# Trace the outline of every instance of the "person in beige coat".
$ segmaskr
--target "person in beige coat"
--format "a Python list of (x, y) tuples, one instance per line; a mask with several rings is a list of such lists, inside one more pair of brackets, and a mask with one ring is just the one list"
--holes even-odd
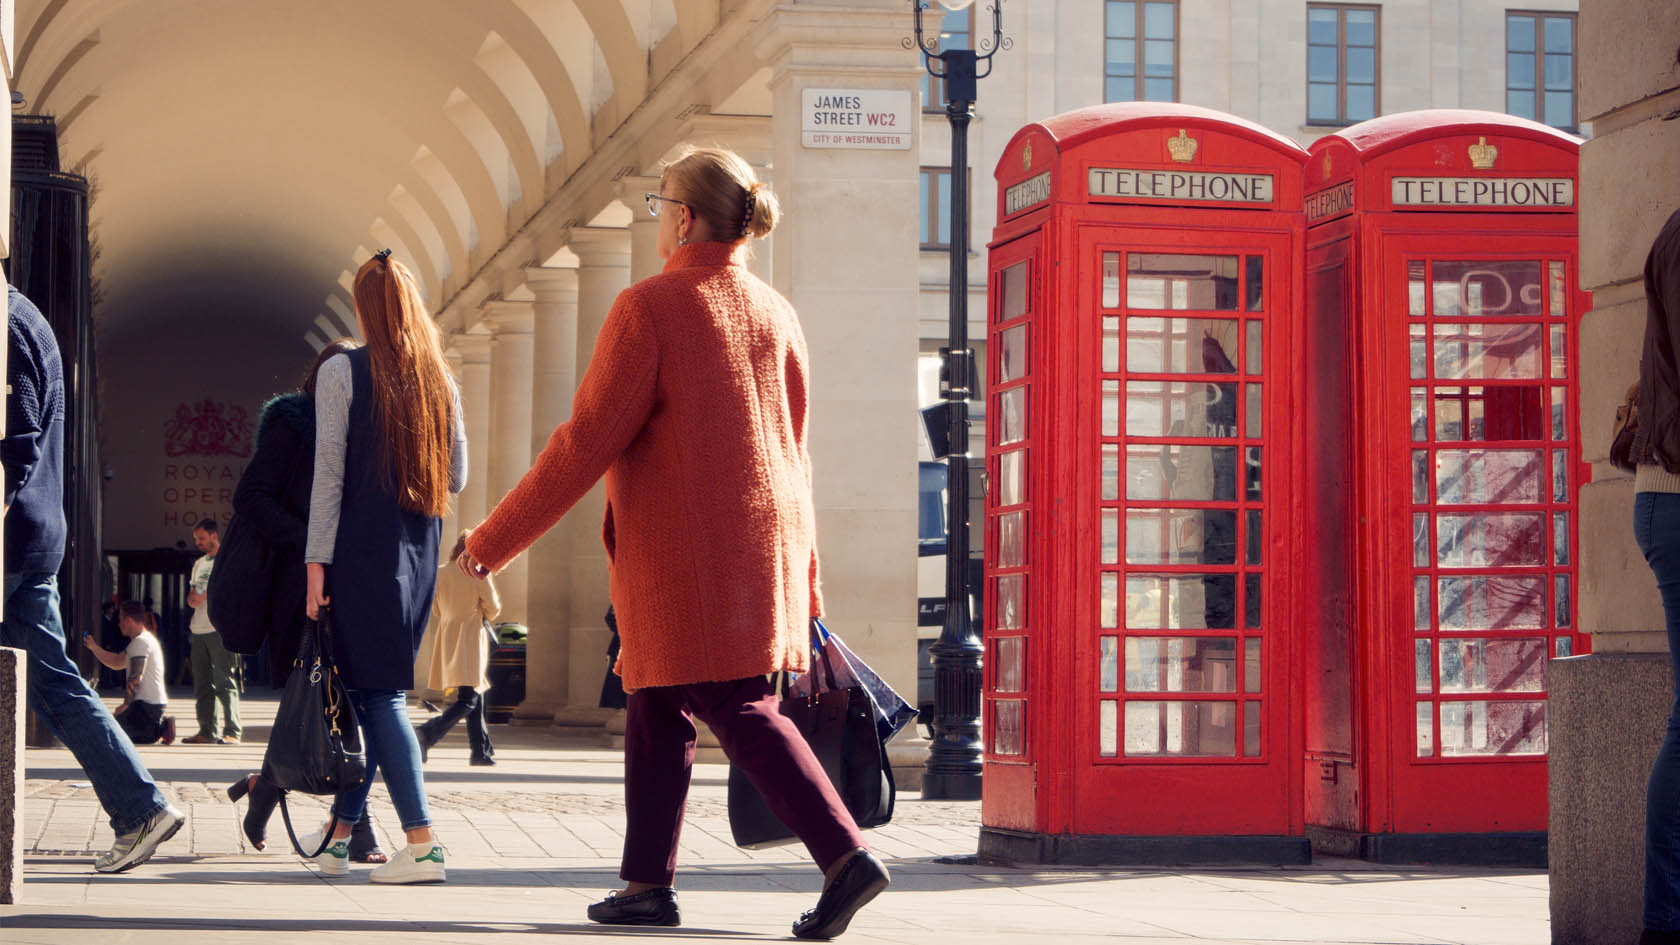
[(444, 737), (460, 719), (466, 718), (472, 765), (494, 765), (493, 750), (487, 727), (484, 704), (488, 687), (489, 638), (484, 625), (500, 613), (500, 600), (492, 580), (480, 581), (466, 575), (456, 562), (464, 550), (467, 538), (464, 532), (456, 543), (448, 562), (440, 566), (430, 621), (416, 658), (415, 687), (441, 691), (456, 688), (457, 700), (437, 717), (415, 727), (424, 761), (431, 747)]

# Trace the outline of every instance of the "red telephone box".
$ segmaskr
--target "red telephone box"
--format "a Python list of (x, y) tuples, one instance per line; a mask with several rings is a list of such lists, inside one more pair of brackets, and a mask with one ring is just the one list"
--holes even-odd
[(1370, 120), (1315, 142), (1305, 170), (1307, 324), (1299, 347), (1312, 387), (1300, 410), (1301, 474), (1312, 490), (1302, 497), (1300, 530), (1317, 545), (1298, 576), (1305, 708), (1304, 804), (1315, 847), (1385, 861), (1545, 863), (1547, 660), (1585, 648), (1575, 629), (1577, 490), (1589, 469), (1578, 462), (1576, 328), (1586, 301), (1576, 287), (1578, 138), (1520, 118), (1474, 111), (1419, 111)]
[(1126, 103), (1087, 108), (1025, 127), (1012, 138), (997, 169), (1000, 219), (990, 246), (988, 465), (986, 508), (984, 857), (1012, 862), (1302, 862), (1308, 857), (1299, 802), (1301, 768), (1289, 564), (1311, 549), (1291, 531), (1291, 413), (1299, 382), (1289, 339), (1299, 322), (1304, 225), (1299, 188), (1306, 151), (1272, 131), (1223, 113), (1178, 104)]

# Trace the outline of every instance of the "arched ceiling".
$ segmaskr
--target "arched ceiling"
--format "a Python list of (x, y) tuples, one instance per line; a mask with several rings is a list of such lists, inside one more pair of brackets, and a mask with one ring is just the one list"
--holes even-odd
[(63, 166), (90, 176), (96, 189), (91, 224), (99, 244), (100, 334), (114, 338), (212, 311), (261, 333), (323, 336), (348, 318), (347, 276), (367, 250), (389, 245), (414, 265), (436, 307), (520, 226), (590, 153), (599, 115), (629, 115), (650, 88), (649, 57), (664, 42), (692, 49), (719, 20), (719, 0), (143, 0), (22, 0), (17, 9), (18, 60), (14, 87), (26, 97), (25, 112), (58, 115)]

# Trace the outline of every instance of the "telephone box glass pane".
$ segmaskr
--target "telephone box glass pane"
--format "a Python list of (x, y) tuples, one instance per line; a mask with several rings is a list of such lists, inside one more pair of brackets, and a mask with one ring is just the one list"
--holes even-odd
[(1022, 441), (1027, 436), (1027, 390), (1022, 387), (1003, 392), (999, 397), (1002, 417), (999, 427), (999, 445), (1005, 445)]
[(1231, 573), (1198, 573), (1175, 575), (1128, 575), (1126, 579), (1126, 627), (1132, 629), (1234, 629), (1236, 616), (1236, 575)]
[(1130, 637), (1125, 640), (1126, 666), (1126, 691), (1131, 692), (1206, 692), (1223, 693), (1236, 692), (1235, 638), (1180, 637), (1166, 638)]
[(1133, 309), (1200, 310), (1205, 311), (1235, 311), (1239, 309), (1238, 286), (1239, 257), (1183, 254), (1134, 254), (1128, 256), (1127, 305)]
[(1561, 658), (1571, 656), (1573, 651), (1572, 640), (1568, 635), (1556, 638), (1556, 656)]
[(1411, 393), (1411, 421), (1412, 441), (1421, 442), (1428, 440), (1429, 426), (1429, 416), (1428, 395), (1426, 390), (1422, 388), (1412, 388)]
[(999, 692), (1015, 693), (1024, 692), (1025, 666), (1025, 650), (1024, 639), (1020, 637), (1006, 637), (994, 640), (994, 658), (996, 662), (995, 690)]
[(1539, 386), (1502, 386), (1495, 387), (1442, 387), (1435, 390), (1436, 436), (1438, 440), (1536, 440), (1545, 438), (1547, 425), (1544, 390)]
[(1566, 450), (1554, 450), (1553, 455), (1553, 500), (1559, 502), (1568, 502), (1568, 454)]
[(1414, 503), (1423, 504), (1429, 501), (1429, 468), (1428, 460), (1429, 454), (1427, 450), (1412, 450), (1412, 499)]
[(1561, 325), (1553, 325), (1549, 327), (1550, 341), (1550, 377), (1554, 379), (1563, 379), (1568, 376), (1567, 367), (1568, 360), (1567, 356), (1565, 327)]
[(1114, 757), (1118, 755), (1118, 703), (1113, 700), (1102, 700), (1099, 704), (1099, 754), (1104, 757)]
[(1566, 399), (1564, 387), (1556, 386), (1551, 389), (1551, 439), (1560, 441), (1566, 439)]
[(1121, 318), (1117, 316), (1108, 316), (1103, 318), (1102, 353), (1102, 369), (1104, 373), (1117, 373), (1121, 370), (1120, 357), (1120, 326)]
[(1125, 755), (1133, 756), (1235, 757), (1236, 704), (1232, 702), (1138, 701), (1125, 704)]
[(1120, 383), (1116, 381), (1105, 381), (1102, 386), (1103, 390), (1101, 409), (1101, 434), (1106, 437), (1119, 436), (1120, 392)]
[(1545, 638), (1502, 639), (1443, 638), (1440, 642), (1440, 684), (1442, 693), (1535, 692), (1544, 689), (1544, 669), (1547, 655)]
[(1023, 324), (1006, 329), (1000, 333), (1000, 369), (998, 383), (1005, 383), (1023, 378), (1027, 373), (1027, 326)]
[(1263, 672), (1262, 667), (1262, 642), (1259, 638), (1251, 638), (1245, 639), (1244, 691), (1248, 693), (1258, 693), (1262, 691)]
[(1441, 746), (1442, 756), (1501, 755), (1541, 755), (1547, 751), (1546, 705), (1544, 701), (1478, 701), (1474, 702), (1443, 702), (1440, 707)]
[(1471, 260), (1467, 261), (1434, 261), (1433, 266), (1433, 288), (1434, 314), (1439, 317), (1457, 317), (1484, 318), (1504, 316), (1537, 316), (1543, 314), (1544, 282), (1541, 262), (1525, 260)]
[(1553, 563), (1557, 565), (1570, 565), (1568, 512), (1558, 512), (1553, 514)]
[[(1101, 562), (1105, 564), (1118, 564), (1119, 527), (1118, 522), (1119, 511), (1115, 509), (1103, 509), (1101, 515)], [(1130, 535), (1128, 535), (1128, 544), (1130, 544)]]
[(1423, 379), (1427, 377), (1428, 365), (1428, 343), (1426, 329), (1424, 325), (1413, 325), (1410, 329), (1409, 353), (1410, 375), (1411, 379)]
[(1263, 373), (1263, 323), (1258, 321), (1250, 321), (1247, 326), (1247, 351), (1245, 369), (1247, 373), (1256, 375)]
[(1499, 575), (1491, 576), (1442, 577), (1438, 579), (1439, 625), (1442, 631), (1513, 629), (1538, 629), (1545, 626), (1545, 580), (1543, 576)]
[(1233, 319), (1133, 318), (1127, 319), (1126, 367), (1130, 373), (1231, 374), (1238, 372), (1238, 322)]
[(1116, 252), (1104, 252), (1102, 258), (1103, 269), (1102, 280), (1102, 307), (1106, 309), (1114, 309), (1120, 307), (1120, 254)]
[[(1257, 255), (1245, 256), (1246, 276), (1247, 308), (1249, 312), (1261, 312), (1264, 307), (1264, 257)], [(1250, 371), (1259, 373), (1258, 361), (1251, 362)]]
[(1024, 563), (1024, 541), (1025, 511), (1019, 511), (998, 516), (998, 543), (997, 564), (999, 568), (1019, 567)]
[[(1126, 563), (1131, 564), (1187, 564), (1230, 565), (1236, 563), (1237, 528), (1237, 511), (1225, 509), (1148, 509), (1130, 508), (1126, 514)], [(1103, 511), (1103, 562), (1108, 563), (1110, 528), (1118, 513), (1113, 509)]]
[(1560, 317), (1566, 314), (1566, 296), (1567, 285), (1565, 264), (1561, 261), (1550, 261), (1548, 265), (1550, 287), (1549, 298), (1549, 315), (1556, 317)]
[(1118, 648), (1119, 637), (1105, 636), (1100, 638), (1099, 679), (1099, 692), (1118, 692)]
[(1244, 702), (1244, 745), (1243, 754), (1247, 757), (1258, 757), (1262, 754), (1261, 749), (1262, 720), (1260, 703), (1255, 701)]
[(1421, 261), (1408, 262), (1408, 314), (1413, 317), (1424, 317), (1427, 313), (1427, 302), (1428, 290), (1426, 278), (1426, 264)]
[(1413, 565), (1419, 567), (1427, 567), (1430, 562), (1429, 517), (1427, 513), (1419, 512), (1413, 514), (1413, 540), (1414, 550)]
[(1263, 385), (1258, 383), (1248, 383), (1246, 387), (1246, 435), (1251, 438), (1260, 438), (1262, 434), (1262, 426), (1263, 406), (1262, 393)]
[(1262, 591), (1263, 583), (1262, 574), (1248, 573), (1245, 578), (1244, 629), (1259, 629), (1262, 625), (1263, 603)]
[[(1133, 381), (1126, 384), (1126, 435), (1142, 437), (1231, 438), (1237, 434), (1236, 384), (1220, 382), (1196, 383)], [(1105, 391), (1105, 413), (1109, 394)]]
[(1540, 565), (1545, 564), (1545, 519), (1542, 513), (1485, 512), (1467, 515), (1439, 514), (1436, 521), (1438, 562), (1442, 568), (1483, 568)]
[(1002, 286), (1002, 301), (999, 313), (999, 321), (1008, 321), (1026, 314), (1029, 310), (1030, 261), (1024, 260), (1004, 269), (1001, 274)]
[(1431, 629), (1433, 622), (1433, 612), (1431, 598), (1431, 589), (1432, 581), (1428, 576), (1420, 575), (1414, 578), (1414, 628), (1420, 632), (1426, 632)]
[(1245, 524), (1246, 530), (1245, 538), (1246, 556), (1245, 563), (1252, 566), (1263, 564), (1264, 531), (1263, 527), (1262, 512), (1258, 510), (1249, 510), (1246, 514), (1247, 520)]
[(1424, 702), (1417, 705), (1416, 720), (1416, 735), (1417, 753), (1419, 757), (1431, 757), (1433, 753), (1433, 722), (1431, 712), (1431, 703)]
[(1250, 501), (1259, 501), (1262, 497), (1263, 450), (1260, 446), (1245, 447), (1244, 453), (1247, 472), (1246, 481), (1246, 498)]
[(1020, 700), (997, 700), (992, 703), (994, 714), (993, 753), (999, 755), (1019, 755), (1023, 753), (1024, 729), (1024, 703)]
[(1565, 574), (1558, 574), (1553, 576), (1555, 583), (1554, 606), (1554, 617), (1556, 626), (1560, 628), (1567, 628), (1571, 626), (1571, 612), (1570, 577)]
[(1437, 453), (1436, 484), (1438, 500), (1441, 505), (1538, 503), (1544, 495), (1544, 452), (1540, 450), (1442, 450)]
[[(1236, 479), (1237, 447), (1169, 444), (1140, 444), (1127, 447), (1127, 474), (1126, 497), (1130, 500), (1210, 501), (1236, 501)], [(1108, 485), (1106, 464), (1104, 470), (1105, 499), (1118, 498), (1106, 494)]]
[(1025, 580), (1026, 575), (1007, 575), (996, 578), (996, 618), (998, 630), (1018, 630), (1023, 628)]
[(1001, 455), (999, 463), (999, 490), (998, 505), (1004, 507), (1018, 505), (1024, 502), (1024, 489), (1026, 470), (1026, 450), (1015, 450)]
[(1119, 579), (1116, 573), (1104, 573), (1101, 577), (1100, 622), (1101, 628), (1114, 628), (1118, 626), (1118, 613)]
[[(1101, 463), (1101, 493), (1103, 501), (1116, 501), (1119, 497), (1119, 452), (1120, 448), (1118, 444), (1104, 444), (1102, 448)], [(1128, 460), (1128, 477), (1131, 475), (1130, 460)], [(1131, 481), (1128, 479), (1128, 489)]]
[(1538, 324), (1436, 323), (1434, 327), (1436, 377), (1445, 380), (1468, 379), (1510, 379), (1539, 378), (1542, 355), (1542, 330)]
[(1433, 683), (1431, 654), (1432, 650), (1431, 642), (1426, 639), (1415, 640), (1415, 692), (1423, 694), (1431, 693)]

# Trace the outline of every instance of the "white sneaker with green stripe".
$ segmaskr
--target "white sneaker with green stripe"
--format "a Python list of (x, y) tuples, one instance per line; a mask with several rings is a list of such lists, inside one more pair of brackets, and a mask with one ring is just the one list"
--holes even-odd
[(440, 883), (445, 881), (445, 848), (434, 840), (422, 843), (411, 843), (394, 853), (386, 863), (377, 867), (371, 872), (370, 879), (374, 883), (397, 884)]
[[(340, 877), (349, 874), (348, 838), (331, 842), (319, 855), (306, 859), (314, 864), (322, 875), (328, 877)], [(320, 846), (326, 827), (324, 826), (298, 839), (299, 845), (306, 850), (312, 850)]]

